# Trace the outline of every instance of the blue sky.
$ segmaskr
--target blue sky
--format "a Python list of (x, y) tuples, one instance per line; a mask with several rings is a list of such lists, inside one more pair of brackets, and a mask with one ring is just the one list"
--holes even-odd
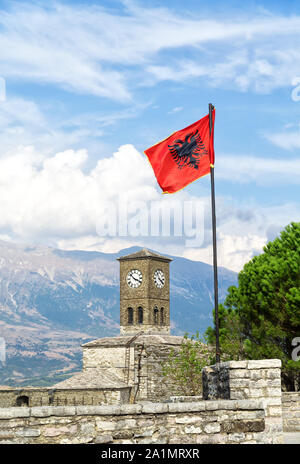
[[(209, 101), (216, 106), (215, 144), (216, 158), (215, 168), (216, 182), (219, 263), (237, 271), (290, 221), (299, 221), (300, 142), (300, 4), (295, 1), (227, 1), (214, 1), (212, 5), (202, 1), (109, 0), (94, 2), (63, 1), (59, 2), (0, 1), (0, 103), (0, 237), (5, 240), (45, 244), (50, 246), (111, 251), (137, 244), (211, 263), (209, 190), (209, 176), (193, 183), (170, 200), (162, 197), (142, 151), (177, 130), (189, 125), (207, 113)], [(98, 237), (97, 221), (104, 212), (104, 202), (115, 202), (126, 193), (132, 201), (202, 201), (205, 205), (204, 243), (196, 248), (186, 248), (184, 240), (147, 237)]]

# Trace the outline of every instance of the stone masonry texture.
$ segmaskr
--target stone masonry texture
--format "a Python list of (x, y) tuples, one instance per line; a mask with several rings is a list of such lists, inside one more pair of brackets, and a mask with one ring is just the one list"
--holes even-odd
[(50, 443), (73, 444), (88, 443), (145, 444), (179, 444), (224, 443), (255, 443), (276, 442), (276, 438), (266, 435), (265, 428), (265, 411), (260, 401), (254, 400), (250, 402), (245, 400), (233, 401), (220, 400), (185, 403), (162, 403), (134, 404), (108, 406), (67, 406), (58, 407), (54, 406), (14, 408), (0, 408), (0, 444), (9, 443), (21, 444), (30, 443)]
[(282, 406), (283, 424), (283, 428), (284, 432), (300, 432), (300, 392), (282, 392)]
[[(169, 281), (169, 264), (171, 260), (165, 257), (159, 257), (148, 252), (144, 255), (140, 254), (135, 259), (133, 254), (128, 257), (119, 258), (120, 264), (120, 332), (122, 335), (133, 334), (143, 331), (145, 333), (161, 333), (170, 334), (170, 306), (169, 302), (170, 298)], [(131, 288), (127, 283), (126, 276), (133, 269), (138, 269), (142, 274), (142, 282), (140, 286), (136, 288)], [(165, 278), (165, 285), (161, 288), (157, 288), (154, 282), (154, 272), (159, 269), (164, 272)], [(128, 324), (128, 308), (132, 308), (133, 312), (133, 324)], [(138, 307), (143, 308), (143, 322), (140, 324), (138, 320)], [(154, 319), (154, 309), (156, 306), (158, 310), (158, 317), (156, 323)], [(161, 308), (163, 308), (163, 320), (161, 320)]]
[(283, 442), (282, 402), (281, 381), (281, 361), (277, 359), (267, 359), (263, 360), (259, 360), (231, 361), (204, 368), (203, 373), (203, 398), (213, 400), (219, 398), (224, 398), (232, 400), (246, 400), (251, 401), (255, 399), (261, 401), (265, 411), (265, 433), (271, 439), (271, 435), (278, 443)]
[[(141, 334), (131, 343), (132, 336), (125, 336), (106, 338), (101, 339), (88, 343), (83, 346), (83, 368), (86, 373), (91, 369), (99, 369), (100, 366), (114, 375), (133, 388), (134, 396), (136, 400), (160, 401), (168, 399), (172, 395), (181, 395), (181, 387), (162, 375), (162, 364), (168, 360), (171, 351), (178, 352), (184, 339), (180, 336), (176, 336), (152, 334)], [(126, 351), (129, 356), (126, 358)]]
[(83, 389), (75, 388), (58, 389), (51, 387), (25, 387), (17, 389), (9, 388), (0, 390), (0, 408), (14, 407), (18, 406), (17, 401), (20, 398), (28, 398), (28, 407), (45, 406), (93, 405), (118, 404), (129, 402), (130, 392), (130, 387), (120, 389), (108, 388), (107, 389), (103, 388), (81, 388)]

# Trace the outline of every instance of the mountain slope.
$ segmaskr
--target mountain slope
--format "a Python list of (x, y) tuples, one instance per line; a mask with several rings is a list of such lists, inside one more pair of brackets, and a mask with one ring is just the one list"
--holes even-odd
[[(43, 379), (48, 384), (55, 380), (53, 376), (62, 376), (72, 371), (81, 369), (81, 344), (99, 337), (117, 335), (119, 331), (119, 264), (115, 258), (140, 250), (136, 246), (114, 254), (80, 251), (65, 251), (44, 247), (27, 247), (0, 241), (0, 337), (4, 337), (6, 344), (6, 365), (0, 364), (0, 384), (24, 384), (27, 378), (38, 377), (37, 384), (43, 384)], [(204, 331), (212, 322), (213, 294), (213, 277), (212, 266), (203, 263), (170, 256), (173, 260), (170, 266), (171, 274), (171, 326), (173, 334), (193, 333), (197, 330)], [(228, 286), (236, 283), (237, 276), (234, 272), (219, 267), (219, 301), (224, 299)]]

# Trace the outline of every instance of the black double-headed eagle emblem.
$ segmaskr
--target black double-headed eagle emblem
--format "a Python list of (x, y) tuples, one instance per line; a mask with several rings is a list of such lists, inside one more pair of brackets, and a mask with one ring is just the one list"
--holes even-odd
[(207, 154), (207, 151), (199, 133), (197, 129), (194, 134), (192, 133), (186, 135), (184, 140), (179, 139), (174, 141), (173, 145), (168, 145), (171, 154), (174, 160), (177, 164), (179, 169), (181, 169), (186, 166), (196, 169), (198, 169), (198, 167), (201, 157)]

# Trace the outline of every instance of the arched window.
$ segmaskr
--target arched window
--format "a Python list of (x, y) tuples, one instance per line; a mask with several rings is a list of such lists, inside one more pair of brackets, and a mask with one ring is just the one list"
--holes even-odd
[(29, 406), (29, 397), (24, 395), (20, 396), (19, 395), (16, 399), (16, 406)]
[(143, 309), (142, 307), (138, 307), (138, 322), (139, 324), (143, 324)]
[(153, 312), (153, 317), (155, 326), (156, 325), (158, 325), (158, 314), (159, 310), (158, 310), (157, 306), (155, 306)]
[(161, 307), (160, 318), (160, 324), (163, 325), (164, 323), (164, 309), (165, 308)]
[(128, 324), (131, 325), (133, 324), (133, 308), (129, 307), (127, 311), (128, 311)]

